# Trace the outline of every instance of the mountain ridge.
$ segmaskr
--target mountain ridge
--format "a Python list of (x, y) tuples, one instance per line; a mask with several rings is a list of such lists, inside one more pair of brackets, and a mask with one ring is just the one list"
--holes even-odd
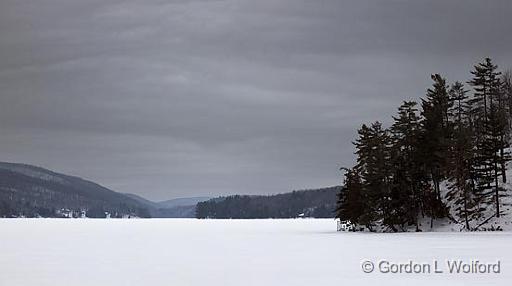
[[(287, 192), (274, 195), (250, 195), (242, 196), (238, 195), (218, 197), (214, 198), (202, 196), (179, 198), (155, 202), (135, 194), (117, 192), (96, 183), (77, 176), (72, 176), (56, 172), (42, 167), (19, 163), (0, 162), (0, 217), (89, 217), (96, 218), (113, 217), (120, 218), (124, 217), (161, 218), (187, 218), (202, 217), (196, 213), (196, 207), (214, 204), (220, 205), (233, 202), (233, 198), (256, 201), (260, 204), (266, 205), (266, 209), (274, 209), (274, 214), (267, 215), (271, 217), (295, 217), (301, 214), (305, 216), (330, 217), (330, 209), (335, 203), (335, 195), (339, 187)], [(238, 214), (252, 212), (251, 205), (232, 205), (241, 209), (231, 210)], [(288, 199), (294, 211), (288, 210)], [(259, 214), (253, 217), (258, 218), (267, 216)], [(274, 204), (277, 199), (280, 203)]]
[(148, 217), (148, 213), (144, 206), (132, 199), (98, 184), (78, 177), (55, 172), (41, 167), (31, 165), (6, 162), (0, 162), (0, 216), (20, 216), (35, 217), (39, 216), (74, 217), (80, 216), (95, 217), (113, 216), (118, 217)]

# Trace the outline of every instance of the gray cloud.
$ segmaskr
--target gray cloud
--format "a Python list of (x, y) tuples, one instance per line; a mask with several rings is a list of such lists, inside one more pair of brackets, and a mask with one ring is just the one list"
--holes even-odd
[(375, 120), (389, 122), (397, 105), (404, 99), (417, 99), (428, 86), (430, 73), (442, 72), (451, 80), (466, 80), (472, 64), (490, 55), (504, 68), (511, 67), (512, 39), (509, 35), (512, 25), (512, 3), (508, 1), (311, 1), (281, 0), (245, 1), (98, 1), (41, 0), (26, 1), (5, 0), (0, 3), (0, 160), (30, 163), (91, 179), (119, 191), (138, 193), (153, 199), (165, 199), (179, 196), (285, 192), (292, 189), (333, 185), (340, 182), (338, 167), (353, 164), (352, 141), (360, 124)]

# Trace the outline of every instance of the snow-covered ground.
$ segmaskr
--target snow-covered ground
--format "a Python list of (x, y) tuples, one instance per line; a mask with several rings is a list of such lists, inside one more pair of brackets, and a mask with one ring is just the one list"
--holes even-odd
[[(492, 285), (509, 285), (512, 281), (512, 232), (451, 233), (411, 233), (389, 234), (336, 232), (336, 222), (331, 219), (253, 220), (140, 219), (136, 220), (56, 219), (0, 219), (0, 285), (50, 285), (54, 286), (63, 285), (174, 285), (256, 285), (260, 286), (279, 285)], [(437, 261), (443, 274), (379, 273), (379, 261), (408, 264), (409, 259), (413, 262), (433, 265), (433, 261)], [(480, 274), (449, 274), (445, 260), (459, 260), (467, 262), (477, 260), (483, 263), (500, 263), (500, 273)], [(362, 271), (361, 264), (367, 260), (373, 262), (376, 270), (368, 274)]]

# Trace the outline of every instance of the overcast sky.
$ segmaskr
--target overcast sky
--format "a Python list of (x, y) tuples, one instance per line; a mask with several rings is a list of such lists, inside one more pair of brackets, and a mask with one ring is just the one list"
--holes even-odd
[(158, 1), (0, 0), (0, 161), (28, 163), (87, 178), (117, 191), (136, 193), (154, 200), (203, 195), (248, 194), (267, 194), (335, 185), (341, 182), (339, 167), (352, 165), (354, 160), (352, 142), (360, 124), (376, 120), (388, 122), (402, 100), (417, 99), (430, 86), (430, 73), (441, 72), (451, 81), (468, 79), (471, 65), (490, 55), (503, 69), (512, 67), (512, 1), (336, 1), (306, 0)]

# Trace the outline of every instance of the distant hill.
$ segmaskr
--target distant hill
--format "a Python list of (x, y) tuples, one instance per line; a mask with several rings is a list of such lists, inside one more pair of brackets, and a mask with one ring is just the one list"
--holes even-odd
[(333, 217), (338, 187), (299, 191), (269, 196), (233, 196), (213, 198), (207, 197), (200, 197), (180, 198), (158, 202), (148, 200), (138, 195), (118, 193), (93, 182), (76, 177), (66, 175), (31, 165), (0, 162), (0, 217), (82, 217), (103, 218), (107, 216), (120, 217), (205, 218), (287, 218), (303, 216), (308, 217)]
[(138, 195), (132, 194), (124, 194), (127, 196), (145, 205), (148, 209), (152, 217), (171, 218), (191, 218), (195, 217), (195, 211), (197, 203), (209, 200), (212, 197), (200, 197), (180, 198), (174, 199), (158, 202), (151, 201), (144, 198)]
[(197, 203), (206, 201), (212, 198), (213, 197), (191, 197), (187, 198), (179, 198), (163, 201), (157, 203), (160, 208), (171, 208), (181, 206), (187, 206), (194, 205), (194, 207)]
[(196, 209), (196, 218), (226, 218), (241, 219), (264, 218), (289, 218), (304, 217), (327, 218), (334, 217), (334, 213), (336, 202), (336, 196), (341, 187), (332, 187), (312, 190), (294, 191), (289, 193), (267, 196), (255, 196), (239, 195), (217, 198), (198, 203)]
[(129, 193), (124, 193), (124, 195), (132, 199), (133, 199), (149, 208), (158, 208), (158, 203), (154, 202), (143, 197), (135, 194)]
[(107, 212), (113, 217), (125, 217), (129, 216), (150, 217), (149, 211), (146, 206), (138, 201), (97, 184), (83, 179), (58, 173), (42, 168), (24, 164), (0, 162), (0, 217), (11, 217), (15, 216), (36, 217), (40, 216), (45, 217), (74, 216), (105, 217)]

